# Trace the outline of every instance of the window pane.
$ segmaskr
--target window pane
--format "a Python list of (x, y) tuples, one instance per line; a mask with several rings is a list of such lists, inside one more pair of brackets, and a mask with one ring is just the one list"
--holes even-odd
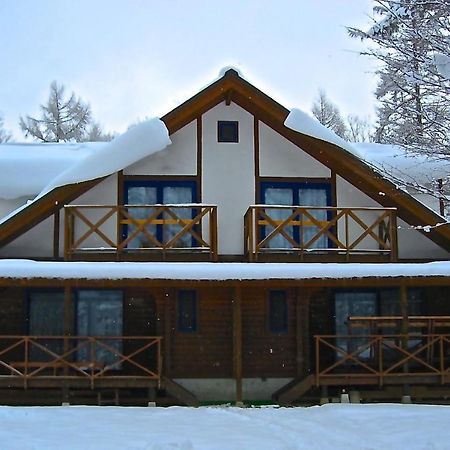
[[(267, 188), (264, 192), (264, 203), (270, 205), (293, 205), (294, 197), (293, 190), (290, 188)], [(287, 218), (292, 214), (292, 210), (288, 209), (266, 209), (266, 213), (270, 218), (278, 223)], [(282, 234), (276, 234), (267, 244), (267, 248), (292, 248), (292, 243), (287, 240)], [(289, 237), (293, 236), (293, 226), (285, 226), (283, 229)], [(265, 227), (264, 234), (266, 236), (270, 234), (275, 228), (269, 225)]]
[[(29, 335), (34, 336), (64, 336), (64, 291), (51, 291), (43, 292), (31, 292), (29, 296)], [(61, 354), (63, 351), (63, 341), (54, 339), (44, 340), (39, 340), (37, 342), (56, 354)], [(50, 354), (32, 344), (30, 351), (30, 359), (36, 361), (48, 361), (54, 359)]]
[[(328, 202), (326, 189), (322, 188), (302, 188), (298, 190), (299, 200), (299, 206), (307, 206), (326, 207)], [(300, 235), (300, 241), (304, 244), (308, 243), (318, 232), (321, 229), (317, 226), (311, 225), (313, 226), (303, 226)], [(325, 234), (319, 238), (310, 245), (309, 248), (328, 248), (328, 240)], [(312, 210), (308, 212), (316, 219), (320, 221), (327, 221), (327, 210), (319, 211)], [(304, 218), (304, 220), (310, 221), (312, 219)]]
[[(123, 295), (121, 291), (109, 290), (78, 290), (77, 309), (77, 334), (80, 336), (121, 336), (123, 327), (123, 303), (122, 299)], [(122, 352), (122, 341), (119, 339), (106, 339), (100, 342), (112, 348), (112, 350), (101, 346), (96, 345), (95, 352), (96, 360), (109, 365), (117, 361), (118, 357), (114, 350), (118, 352)], [(78, 350), (78, 360), (87, 361), (91, 359), (88, 346)]]
[[(163, 189), (163, 204), (188, 204), (193, 202), (193, 193), (191, 187), (181, 186), (165, 186)], [(165, 243), (170, 241), (175, 235), (181, 231), (182, 226), (177, 224), (169, 224), (164, 226), (163, 233), (163, 240)], [(174, 247), (192, 247), (192, 235), (188, 233), (180, 238), (174, 243)], [(179, 217), (183, 219), (188, 219), (192, 218), (192, 208), (174, 208), (173, 212)], [(173, 217), (166, 213), (164, 218), (169, 219)]]
[[(377, 294), (374, 292), (343, 292), (335, 294), (335, 323), (337, 335), (349, 335), (348, 324), (348, 317), (353, 316), (373, 316), (377, 315)], [(359, 339), (336, 338), (336, 345), (349, 353), (366, 344), (367, 340), (363, 338)], [(369, 329), (359, 328), (352, 330), (352, 335), (363, 335), (368, 334)], [(363, 358), (369, 357), (370, 350), (366, 349), (359, 353), (358, 357)], [(342, 354), (337, 353), (337, 358), (342, 358)]]
[(177, 324), (178, 322), (178, 331), (183, 332), (197, 332), (197, 300), (195, 291), (179, 291), (178, 296), (178, 303), (177, 307), (178, 317)]
[(218, 121), (218, 142), (228, 142), (235, 143), (239, 142), (238, 121)]
[[(130, 205), (152, 205), (157, 204), (157, 191), (156, 187), (144, 186), (132, 186), (127, 189), (127, 203)], [(143, 233), (139, 232), (127, 245), (128, 248), (151, 248), (155, 246), (153, 242)], [(134, 218), (140, 220), (144, 220), (153, 214), (154, 209), (149, 207), (145, 208), (129, 208), (128, 213)], [(152, 235), (156, 235), (156, 225), (146, 225), (145, 229)], [(131, 224), (127, 226), (127, 236), (130, 236), (137, 228), (135, 225)]]
[(269, 301), (269, 328), (271, 332), (278, 333), (286, 333), (288, 330), (288, 310), (286, 292), (284, 291), (271, 291)]

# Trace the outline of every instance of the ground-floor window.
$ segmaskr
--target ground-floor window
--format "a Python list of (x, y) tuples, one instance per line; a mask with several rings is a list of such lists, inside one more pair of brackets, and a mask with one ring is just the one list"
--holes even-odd
[[(346, 336), (350, 334), (353, 336), (361, 336), (361, 338), (337, 338), (336, 343), (338, 347), (351, 351), (355, 350), (358, 346), (364, 345), (366, 341), (362, 336), (369, 334), (369, 328), (355, 328), (350, 331), (348, 321), (349, 317), (356, 316), (364, 317), (377, 316), (401, 316), (400, 295), (400, 289), (375, 289), (373, 290), (366, 290), (338, 291), (334, 293), (335, 321), (335, 330), (337, 335)], [(408, 292), (408, 315), (420, 315), (422, 312), (422, 298), (420, 289), (410, 289)], [(376, 331), (385, 334), (393, 334), (401, 332), (393, 329), (386, 330), (382, 329)], [(369, 357), (369, 348), (359, 354), (359, 357)]]
[[(64, 290), (34, 290), (29, 292), (28, 297), (28, 335), (33, 336), (64, 336)], [(46, 361), (54, 359), (50, 352), (60, 354), (63, 350), (63, 343), (62, 339), (40, 339), (36, 338), (36, 344), (29, 345), (29, 359), (36, 361)], [(47, 351), (39, 347), (40, 344), (48, 350)]]
[(118, 354), (122, 352), (122, 341), (119, 337), (123, 336), (123, 292), (119, 290), (100, 290), (84, 289), (77, 291), (75, 304), (76, 332), (77, 336), (93, 336), (104, 337), (104, 339), (100, 339), (93, 349), (88, 346), (82, 347), (77, 353), (77, 358), (79, 361), (90, 360), (93, 352), (97, 361), (110, 365), (119, 359)]
[(288, 308), (287, 295), (286, 291), (280, 290), (269, 291), (268, 316), (268, 326), (270, 331), (274, 333), (288, 333)]
[(198, 327), (197, 308), (198, 310), (197, 299), (197, 295), (196, 291), (192, 290), (179, 290), (177, 297), (177, 331), (185, 333), (192, 333), (197, 331)]

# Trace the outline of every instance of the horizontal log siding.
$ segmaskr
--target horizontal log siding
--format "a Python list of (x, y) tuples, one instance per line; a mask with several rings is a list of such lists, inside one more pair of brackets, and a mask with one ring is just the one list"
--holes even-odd
[(268, 306), (269, 290), (258, 288), (244, 288), (242, 294), (243, 352), (243, 377), (290, 377), (296, 375), (296, 308), (295, 289), (286, 289), (288, 304), (288, 333), (274, 333), (269, 330), (268, 323)]
[(176, 310), (176, 290), (174, 290), (174, 297), (171, 302), (170, 313), (171, 328), (172, 332), (171, 339), (171, 358), (170, 377), (224, 378), (232, 376), (232, 305), (231, 300), (232, 292), (231, 288), (206, 288), (197, 290), (197, 298), (198, 304), (197, 317), (198, 331), (193, 333), (185, 333), (177, 331)]
[[(124, 290), (123, 309), (123, 336), (155, 336), (157, 328), (156, 303), (154, 297), (148, 289), (132, 288)], [(137, 363), (154, 370), (157, 366), (157, 348), (154, 346), (137, 354), (133, 359)], [(125, 340), (123, 344), (124, 354), (130, 354), (134, 351), (136, 351), (146, 343), (144, 340)], [(141, 374), (140, 370), (136, 367), (127, 363), (123, 363), (123, 372), (129, 374)]]
[[(27, 334), (28, 330), (27, 329), (25, 295), (25, 290), (22, 288), (11, 288), (0, 289), (0, 335), (22, 335)], [(13, 349), (2, 355), (6, 359), (16, 361), (21, 359), (23, 354), (23, 347)], [(3, 349), (11, 345), (14, 342), (10, 340), (0, 340), (0, 348)]]

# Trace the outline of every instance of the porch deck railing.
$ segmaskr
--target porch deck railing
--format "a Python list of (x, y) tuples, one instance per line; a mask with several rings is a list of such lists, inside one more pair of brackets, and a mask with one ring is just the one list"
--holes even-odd
[(315, 381), (317, 386), (328, 384), (338, 384), (344, 382), (349, 385), (356, 384), (366, 381), (370, 384), (379, 384), (377, 385), (406, 383), (410, 380), (429, 381), (442, 384), (450, 382), (450, 334), (418, 334), (366, 335), (315, 335), (315, 350), (316, 354), (315, 369)]
[(184, 251), (209, 253), (211, 260), (217, 260), (217, 206), (201, 204), (179, 204), (175, 205), (69, 205), (65, 206), (65, 228), (64, 251), (65, 259), (70, 260), (76, 252), (101, 252), (112, 251), (118, 254), (133, 252), (150, 251)]
[(245, 230), (244, 234), (246, 254), (251, 261), (257, 260), (260, 255), (267, 252), (278, 252), (295, 251), (300, 254), (300, 258), (309, 253), (337, 253), (348, 259), (353, 254), (374, 254), (386, 256), (390, 260), (394, 262), (397, 258), (397, 235), (396, 208), (322, 207), (267, 205), (254, 205), (249, 207), (244, 218)]
[(48, 381), (51, 385), (52, 380), (78, 381), (83, 380), (93, 389), (99, 380), (140, 379), (160, 381), (162, 366), (161, 345), (162, 338), (158, 336), (24, 336), (15, 336), (5, 335), (0, 337), (0, 379), (20, 379), (25, 389), (31, 381), (39, 379)]

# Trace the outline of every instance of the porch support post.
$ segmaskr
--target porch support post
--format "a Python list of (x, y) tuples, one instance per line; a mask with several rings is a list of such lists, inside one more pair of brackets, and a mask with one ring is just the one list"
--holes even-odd
[[(74, 332), (74, 316), (73, 297), (72, 288), (70, 285), (66, 285), (64, 289), (64, 302), (63, 309), (64, 313), (63, 322), (64, 335), (65, 337), (63, 343), (63, 352), (65, 353), (69, 351), (71, 346), (71, 340), (66, 338), (72, 336)], [(67, 387), (64, 383), (63, 388), (63, 402), (67, 403), (69, 400), (69, 392)], [(63, 373), (66, 378), (69, 374), (69, 366), (64, 365)], [(64, 360), (71, 360), (71, 357), (66, 357), (68, 358)]]
[(59, 258), (60, 244), (60, 210), (58, 209), (54, 214), (54, 219), (53, 240), (53, 259), (56, 260)]
[(237, 285), (233, 290), (232, 302), (233, 312), (233, 361), (234, 375), (236, 386), (236, 404), (242, 404), (243, 399), (242, 390), (242, 289), (240, 285)]
[(164, 293), (164, 351), (163, 362), (164, 374), (166, 377), (170, 377), (171, 359), (171, 340), (172, 318), (171, 314), (172, 308), (172, 304), (175, 300), (175, 289), (171, 288)]
[[(406, 352), (408, 349), (408, 335), (409, 331), (408, 314), (408, 290), (406, 285), (403, 281), (400, 286), (400, 306), (402, 318), (401, 329), (402, 339), (401, 337), (402, 347)], [(403, 391), (402, 402), (406, 402), (410, 401), (410, 391), (409, 384), (404, 383), (403, 387)], [(403, 363), (403, 372), (407, 374), (409, 370), (408, 363)]]
[(310, 370), (310, 344), (309, 321), (309, 305), (311, 294), (307, 288), (302, 290), (299, 288), (295, 288), (296, 318), (296, 351), (297, 373), (297, 377), (305, 376)]

